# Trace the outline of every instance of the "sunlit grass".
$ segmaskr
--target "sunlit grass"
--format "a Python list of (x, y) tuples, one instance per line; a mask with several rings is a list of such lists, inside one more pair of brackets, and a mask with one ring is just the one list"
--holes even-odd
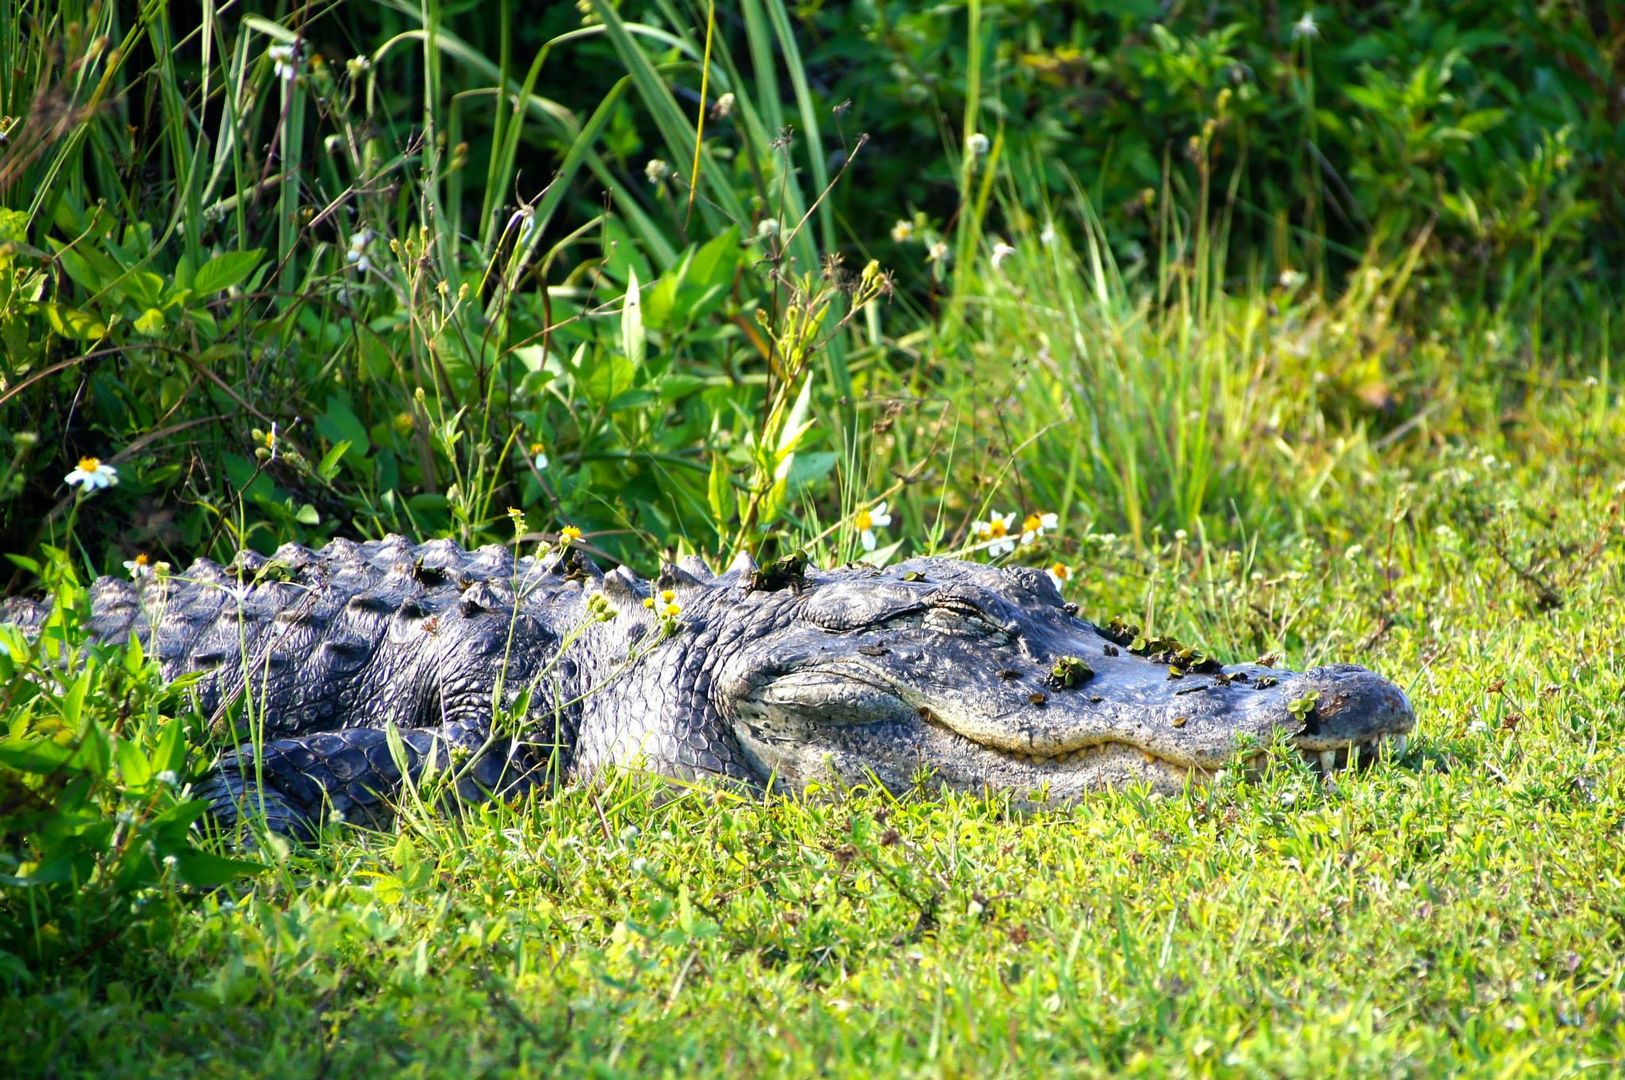
[[(292, 34), (266, 19), (206, 24), (208, 79), (189, 85), (154, 8), (127, 25), (115, 4), (39, 13), (67, 68), (7, 29), (0, 54), (19, 75), (5, 108), (60, 88), (83, 111), (10, 173), (29, 215), (0, 220), (0, 314), (8, 377), (35, 387), (5, 418), (4, 504), (68, 609), (84, 604), (67, 563), (110, 569), (137, 531), (173, 559), (345, 532), (510, 540), (509, 504), (646, 568), (671, 550), (807, 549), (827, 563), (861, 555), (859, 508), (888, 504), (878, 554), (976, 549), (975, 521), (1056, 512), (1059, 528), (1016, 559), (1070, 569), (1069, 595), (1097, 622), (1119, 614), (1227, 659), (1369, 663), (1410, 693), (1420, 721), (1405, 758), (1323, 784), (1286, 753), (1263, 775), (1164, 800), (1128, 790), (1025, 816), (992, 799), (850, 792), (760, 803), (699, 788), (680, 797), (639, 776), (447, 818), (408, 808), (394, 834), (334, 828), (311, 848), (261, 850), (266, 869), (208, 890), (242, 869), (192, 853), (184, 822), (169, 820), (174, 865), (140, 844), (177, 805), (155, 766), (207, 760), (210, 734), (138, 656), (92, 653), (51, 683), (45, 654), (12, 637), (0, 718), (0, 912), (13, 919), (0, 954), (0, 1072), (160, 1074), (861, 1074), (1566, 1075), (1618, 1062), (1623, 1016), (1620, 671), (1624, 426), (1603, 295), (1564, 298), (1589, 317), (1554, 328), (1421, 289), (1411, 275), (1426, 237), (1371, 253), (1341, 284), (1229, 250), (1233, 192), (1205, 171), (1194, 208), (1166, 183), (1140, 207), (1159, 222), (1157, 250), (1118, 250), (1081, 184), (1057, 202), (1013, 159), (978, 91), (945, 137), (960, 204), (904, 242), (849, 235), (827, 192), (844, 181), (782, 3), (746, 4), (734, 53), (720, 43), (698, 103), (705, 21), (650, 27), (595, 2), (594, 23), (520, 60), (504, 28), (493, 59), (453, 35), (430, 6), (392, 4), (401, 31), (373, 51), (283, 80), (267, 50)], [(38, 439), (60, 411), (43, 370), (63, 356), (71, 378), (97, 358), (74, 437), (107, 441), (121, 489), (23, 515)], [(609, 41), (625, 73), (586, 116), (546, 95), (549, 60), (589, 35)], [(104, 101), (123, 77), (164, 125), (157, 149), (133, 149)], [(609, 149), (629, 107), (650, 122), (653, 169), (620, 170)], [(79, 837), (80, 872), (25, 859), (39, 821)], [(422, 77), (424, 115), (393, 116), (377, 83), (397, 63)], [(119, 170), (136, 151), (173, 198), (154, 210)], [(542, 139), (566, 148), (550, 183), (521, 166)], [(459, 148), (474, 109), (496, 111), (492, 145)], [(269, 126), (284, 153), (270, 170), (251, 144)], [(147, 73), (124, 70), (137, 40), (158, 54)], [(697, 110), (733, 95), (696, 145)], [(611, 192), (583, 216), (580, 184)], [(886, 270), (917, 286), (888, 300)]]

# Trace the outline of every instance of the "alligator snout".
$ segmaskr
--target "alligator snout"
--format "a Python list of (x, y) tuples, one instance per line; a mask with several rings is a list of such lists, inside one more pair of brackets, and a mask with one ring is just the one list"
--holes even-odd
[(1311, 669), (1286, 684), (1286, 695), (1292, 695), (1287, 708), (1298, 702), (1298, 711), (1290, 719), (1300, 724), (1292, 743), (1324, 771), (1375, 761), (1385, 744), (1395, 759), (1403, 754), (1415, 722), (1414, 712), (1404, 692), (1390, 681), (1365, 668), (1350, 664), (1336, 664)]

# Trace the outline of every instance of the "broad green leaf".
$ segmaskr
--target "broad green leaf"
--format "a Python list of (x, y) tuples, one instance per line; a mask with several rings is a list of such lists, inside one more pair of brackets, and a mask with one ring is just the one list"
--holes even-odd
[(19, 210), (0, 208), (0, 244), (26, 244), (27, 236), (28, 216)]
[(263, 253), (262, 249), (252, 249), (245, 251), (230, 251), (214, 257), (197, 270), (191, 283), (194, 292), (201, 296), (206, 296), (228, 289), (241, 283), (253, 272), (260, 263)]
[(12, 743), (0, 744), (0, 764), (19, 771), (43, 775), (52, 773), (63, 767), (73, 757), (73, 749), (44, 739), (38, 739), (22, 745)]
[(613, 353), (587, 354), (578, 372), (578, 385), (583, 393), (596, 404), (606, 404), (630, 387), (635, 373), (632, 363), (624, 356)]
[(685, 282), (701, 290), (719, 286), (727, 287), (731, 285), (742, 254), (738, 227), (731, 227), (703, 245), (696, 251), (686, 270)]
[(137, 332), (148, 337), (162, 337), (167, 331), (167, 325), (163, 313), (156, 308), (148, 307), (134, 322), (134, 327)]
[(216, 887), (259, 872), (267, 868), (263, 864), (239, 859), (230, 858), (191, 848), (172, 852), (176, 860), (175, 872), (183, 882), (194, 887), (205, 888)]
[(119, 738), (114, 741), (115, 756), (122, 782), (126, 787), (141, 788), (149, 783), (153, 774), (153, 770), (146, 756), (132, 739)]
[(99, 340), (107, 335), (107, 327), (100, 319), (88, 313), (58, 303), (49, 303), (43, 305), (48, 321), (55, 332), (61, 336), (78, 340)]
[(679, 295), (682, 278), (682, 266), (662, 274), (648, 291), (643, 304), (643, 314), (647, 326), (657, 330), (667, 330), (675, 323), (682, 321), (683, 311), (679, 310)]
[(367, 429), (344, 398), (335, 394), (328, 398), (324, 413), (316, 419), (315, 425), (318, 433), (335, 445), (344, 442), (357, 449), (357, 457), (364, 457), (370, 442)]
[(159, 774), (168, 771), (179, 777), (185, 764), (186, 746), (184, 739), (184, 722), (178, 718), (171, 718), (164, 722), (152, 755), (152, 765), (155, 772)]

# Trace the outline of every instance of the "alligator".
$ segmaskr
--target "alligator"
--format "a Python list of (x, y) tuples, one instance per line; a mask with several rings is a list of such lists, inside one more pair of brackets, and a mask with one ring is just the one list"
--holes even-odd
[[(226, 828), (260, 820), (274, 832), (309, 838), (329, 819), (387, 823), (410, 782), (469, 802), (601, 777), (612, 768), (645, 768), (679, 783), (712, 780), (756, 791), (879, 785), (898, 793), (918, 786), (1008, 793), (1021, 804), (1065, 803), (1097, 790), (1135, 785), (1172, 793), (1231, 768), (1253, 768), (1273, 741), (1284, 738), (1320, 773), (1403, 754), (1414, 714), (1402, 690), (1365, 668), (1340, 663), (1295, 673), (1259, 664), (1227, 665), (1118, 621), (1101, 627), (1081, 619), (1043, 571), (938, 558), (820, 570), (792, 558), (762, 568), (745, 555), (719, 575), (695, 557), (666, 565), (652, 583), (621, 567), (605, 573), (569, 539), (526, 557), (499, 545), (466, 552), (451, 542), (389, 538), (361, 543), (335, 539), (319, 550), (287, 544), (268, 557), (245, 551), (227, 566), (200, 559), (183, 573), (93, 583), (90, 632), (109, 644), (137, 636), (169, 680), (188, 677), (198, 705), (230, 747), (194, 789)], [(0, 620), (38, 628), (48, 614), (44, 604), (14, 599), (0, 607)]]

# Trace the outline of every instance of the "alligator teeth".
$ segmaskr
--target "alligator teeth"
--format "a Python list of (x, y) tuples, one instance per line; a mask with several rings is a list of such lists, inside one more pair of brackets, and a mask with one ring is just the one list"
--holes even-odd
[(1336, 750), (1321, 750), (1318, 755), (1319, 764), (1322, 772), (1328, 774), (1334, 771), (1336, 766)]

